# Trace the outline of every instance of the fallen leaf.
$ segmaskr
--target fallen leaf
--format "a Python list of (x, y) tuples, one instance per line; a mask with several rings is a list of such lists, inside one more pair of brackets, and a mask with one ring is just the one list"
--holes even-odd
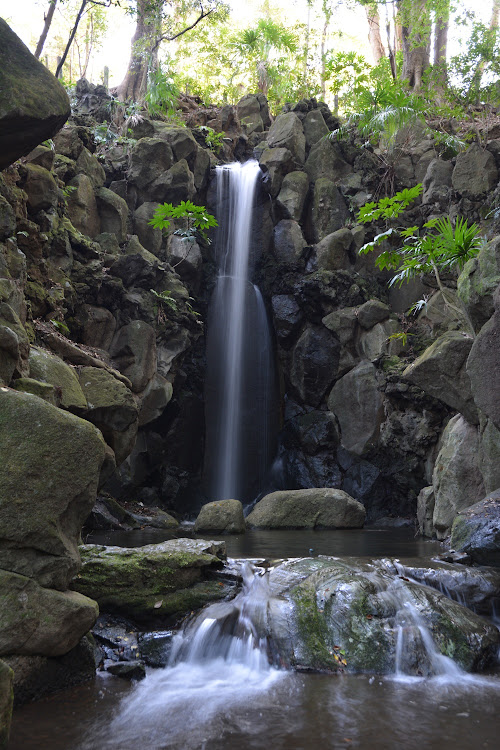
[(154, 604), (154, 608), (157, 609), (161, 607), (163, 603), (163, 600), (160, 600)]

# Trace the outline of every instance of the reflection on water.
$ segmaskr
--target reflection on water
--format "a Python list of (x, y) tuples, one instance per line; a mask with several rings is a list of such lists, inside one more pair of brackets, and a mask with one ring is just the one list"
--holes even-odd
[[(408, 528), (397, 529), (323, 530), (314, 531), (296, 530), (250, 530), (241, 535), (229, 535), (223, 536), (204, 534), (202, 538), (221, 540), (225, 541), (228, 557), (268, 558), (297, 557), (307, 557), (313, 555), (388, 557), (429, 557), (440, 553), (442, 548), (439, 542), (426, 540), (421, 537), (415, 537), (413, 530)], [(171, 539), (173, 533), (151, 528), (138, 531), (101, 532), (92, 534), (85, 541), (89, 543), (135, 547)], [(182, 531), (175, 536), (182, 536)]]
[[(498, 748), (497, 710), (500, 698), (500, 678), (464, 676), (459, 682), (444, 678), (396, 680), (378, 677), (276, 673), (267, 681), (255, 682), (255, 675), (216, 671), (210, 677), (192, 668), (183, 671), (180, 667), (154, 671), (151, 678), (132, 687), (117, 678), (98, 677), (95, 683), (24, 707), (15, 713), (10, 750), (81, 750), (91, 747), (95, 750), (316, 750), (344, 748), (367, 750), (464, 750)], [(124, 697), (126, 711), (112, 714), (111, 707)]]

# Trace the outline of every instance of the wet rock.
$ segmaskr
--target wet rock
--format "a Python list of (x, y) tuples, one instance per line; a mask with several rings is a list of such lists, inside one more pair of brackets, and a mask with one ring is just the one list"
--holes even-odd
[(281, 188), (275, 201), (282, 211), (286, 218), (298, 221), (301, 219), (309, 189), (309, 178), (304, 172), (298, 171), (294, 171), (285, 175), (282, 182)]
[(0, 592), (2, 600), (2, 609), (0, 615), (0, 655), (8, 654), (58, 656), (66, 653), (76, 646), (82, 636), (90, 630), (99, 614), (96, 602), (74, 591), (59, 591), (43, 587), (30, 578), (0, 569)]
[(84, 545), (81, 549), (83, 566), (79, 576), (72, 583), (73, 588), (96, 599), (102, 612), (120, 614), (141, 622), (162, 622), (180, 617), (212, 600), (223, 598), (227, 593), (226, 589), (214, 581), (206, 581), (206, 572), (221, 565), (220, 558), (225, 557), (225, 545), (221, 542), (185, 539), (177, 539), (166, 542), (135, 548), (105, 547), (98, 545)]
[(473, 338), (461, 332), (449, 331), (441, 336), (403, 372), (403, 377), (410, 382), (418, 386), (427, 393), (464, 415), (471, 424), (478, 424), (478, 416), (477, 409), (472, 396), (470, 379), (466, 367), (467, 360), (473, 344)]
[(40, 61), (35, 58), (2, 18), (0, 21), (0, 48), (2, 52), (2, 89), (0, 95), (0, 121), (1, 125), (0, 150), (0, 170), (4, 168), (32, 150), (38, 144), (51, 137), (59, 130), (70, 115), (70, 106), (68, 97), (63, 87)]
[(196, 533), (233, 534), (245, 533), (245, 522), (243, 514), (243, 505), (237, 500), (227, 499), (208, 503), (203, 506), (196, 520), (194, 529)]
[(154, 631), (149, 633), (138, 633), (138, 641), (141, 657), (148, 666), (159, 668), (167, 665), (172, 645), (173, 631)]
[(454, 518), (458, 512), (478, 502), (480, 498), (484, 497), (484, 484), (479, 465), (479, 440), (477, 428), (471, 425), (460, 415), (456, 415), (449, 422), (442, 436), (441, 448), (437, 457), (433, 474), (433, 484), (435, 495), (435, 505), (433, 519), (433, 523), (438, 539), (443, 539), (449, 534)]
[(500, 490), (491, 493), (485, 498), (471, 507), (461, 511), (454, 519), (451, 534), (450, 544), (453, 549), (468, 554), (474, 562), (480, 565), (488, 565), (500, 567)]
[(370, 363), (363, 362), (341, 378), (334, 386), (328, 398), (328, 409), (335, 414), (339, 421), (341, 429), (341, 444), (347, 450), (357, 455), (361, 454), (376, 443), (384, 414), (382, 395), (378, 389), (375, 367)]
[(286, 339), (294, 334), (298, 329), (303, 318), (303, 314), (299, 306), (292, 295), (274, 295), (272, 298), (272, 303), (274, 326), (278, 337), (282, 340)]
[[(0, 395), (0, 465), (9, 469), (0, 474), (0, 568), (33, 578), (41, 585), (49, 588), (66, 589), (70, 579), (78, 572), (80, 561), (77, 544), (80, 530), (94, 503), (99, 475), (104, 456), (104, 442), (99, 431), (88, 422), (51, 405), (36, 396), (5, 389)], [(12, 513), (12, 504), (15, 497), (16, 512)]]
[(300, 226), (296, 221), (288, 220), (281, 220), (275, 227), (273, 233), (274, 254), (278, 262), (283, 265), (293, 267), (298, 263), (306, 246), (306, 242), (302, 234)]
[(29, 656), (17, 655), (4, 657), (6, 662), (14, 671), (14, 684), (15, 704), (19, 705), (39, 699), (46, 695), (74, 687), (95, 679), (95, 669), (94, 648), (89, 638), (84, 637), (77, 645), (67, 653), (58, 657), (48, 657), (36, 655)]
[(267, 495), (257, 503), (246, 519), (247, 526), (251, 528), (286, 529), (342, 528), (361, 528), (364, 524), (366, 513), (364, 506), (345, 492), (341, 490), (328, 488), (315, 488), (311, 489), (279, 491)]
[(60, 358), (39, 347), (31, 347), (29, 358), (30, 377), (38, 381), (49, 384), (58, 390), (60, 406), (71, 411), (81, 414), (88, 406), (74, 369), (69, 366)]
[(326, 391), (336, 376), (339, 358), (340, 346), (338, 340), (326, 328), (308, 327), (302, 334), (293, 350), (290, 374), (290, 380), (293, 386), (303, 401), (314, 406), (319, 405)]
[[(274, 597), (270, 611), (272, 615), (268, 626), (272, 642), (282, 661), (297, 668), (334, 672), (394, 673), (398, 667), (404, 674), (426, 676), (442, 672), (440, 653), (449, 657), (469, 672), (485, 668), (494, 660), (500, 639), (498, 631), (486, 620), (431, 588), (414, 583), (368, 562), (354, 559), (335, 559), (321, 556), (317, 558), (282, 563), (271, 571), (269, 585)], [(422, 628), (427, 632), (427, 644), (423, 639)]]
[(144, 679), (146, 675), (145, 666), (141, 661), (136, 660), (134, 661), (122, 661), (116, 662), (112, 661), (104, 663), (105, 670), (110, 673), (121, 678), (129, 680), (134, 680), (138, 681)]

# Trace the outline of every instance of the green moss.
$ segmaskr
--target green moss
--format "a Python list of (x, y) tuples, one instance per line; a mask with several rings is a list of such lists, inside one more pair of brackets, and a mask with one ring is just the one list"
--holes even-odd
[(300, 641), (304, 649), (307, 661), (307, 665), (319, 670), (330, 670), (337, 671), (338, 665), (333, 655), (333, 646), (330, 642), (330, 634), (323, 614), (318, 608), (314, 588), (306, 581), (295, 589), (292, 593), (292, 598), (296, 607), (297, 622)]

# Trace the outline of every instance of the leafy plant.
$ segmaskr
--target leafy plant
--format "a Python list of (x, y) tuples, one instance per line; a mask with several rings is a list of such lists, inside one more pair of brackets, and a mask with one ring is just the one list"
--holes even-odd
[(385, 197), (376, 202), (370, 202), (365, 204), (361, 208), (358, 215), (358, 220), (362, 223), (368, 223), (382, 219), (387, 220), (397, 218), (422, 192), (423, 188), (421, 183), (419, 183), (411, 188), (406, 188), (391, 197)]
[(223, 145), (224, 136), (224, 132), (217, 132), (212, 128), (208, 126), (201, 126), (197, 129), (203, 136), (207, 147), (216, 151)]
[(170, 203), (165, 203), (157, 207), (153, 217), (148, 223), (155, 228), (165, 230), (169, 228), (171, 223), (170, 219), (175, 219), (184, 220), (185, 228), (180, 228), (175, 230), (174, 234), (182, 237), (187, 240), (194, 240), (197, 232), (207, 244), (210, 242), (205, 230), (218, 226), (218, 222), (212, 214), (208, 213), (204, 206), (198, 206), (190, 201), (182, 201), (179, 205), (175, 207)]
[(145, 100), (149, 113), (153, 116), (164, 115), (171, 117), (175, 116), (178, 98), (180, 93), (172, 75), (165, 65), (161, 65), (156, 69), (152, 70), (149, 74), (148, 83)]
[(64, 322), (59, 320), (51, 319), (51, 321), (50, 321), (55, 328), (61, 333), (65, 335), (69, 336), (70, 332), (69, 328)]
[(162, 305), (164, 304), (171, 308), (172, 310), (177, 311), (178, 308), (176, 300), (173, 298), (172, 294), (169, 290), (165, 290), (161, 292), (157, 292), (153, 289), (151, 289), (152, 294), (160, 301)]

